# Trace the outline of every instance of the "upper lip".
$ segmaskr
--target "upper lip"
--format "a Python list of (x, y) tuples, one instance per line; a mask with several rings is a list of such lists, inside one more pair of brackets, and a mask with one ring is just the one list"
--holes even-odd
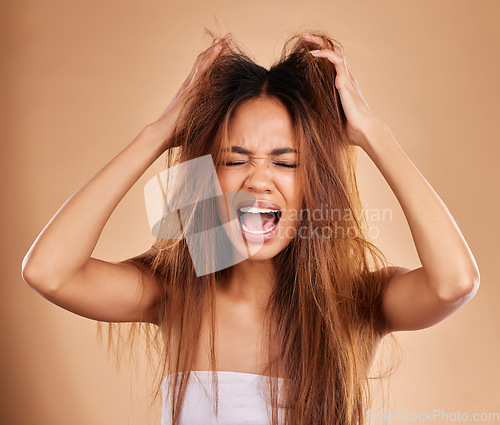
[(283, 209), (277, 204), (269, 201), (263, 200), (248, 200), (240, 202), (237, 206), (238, 211), (240, 208), (247, 207), (251, 207), (275, 210), (281, 211)]

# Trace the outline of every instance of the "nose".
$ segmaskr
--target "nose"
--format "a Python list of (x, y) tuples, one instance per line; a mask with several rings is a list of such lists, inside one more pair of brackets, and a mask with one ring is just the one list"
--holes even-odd
[(258, 164), (255, 162), (249, 174), (246, 179), (245, 183), (245, 187), (249, 192), (264, 193), (271, 193), (274, 187), (274, 185), (271, 174), (269, 170), (267, 161), (262, 161)]

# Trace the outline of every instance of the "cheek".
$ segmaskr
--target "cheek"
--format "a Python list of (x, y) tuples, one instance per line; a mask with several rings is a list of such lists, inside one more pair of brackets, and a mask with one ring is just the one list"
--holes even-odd
[(216, 172), (218, 177), (219, 183), (223, 192), (227, 192), (230, 184), (230, 180), (228, 177), (227, 173), (225, 173), (225, 172), (221, 170)]
[(220, 188), (223, 194), (222, 196), (217, 197), (216, 203), (217, 207), (217, 211), (220, 219), (222, 223), (229, 221), (227, 213), (226, 198), (226, 194), (232, 191), (230, 184), (231, 180), (226, 173), (222, 170), (216, 170), (218, 182), (219, 182)]
[(281, 177), (281, 182), (282, 192), (284, 196), (288, 203), (295, 205), (300, 203), (301, 191), (298, 178), (295, 174), (292, 174)]

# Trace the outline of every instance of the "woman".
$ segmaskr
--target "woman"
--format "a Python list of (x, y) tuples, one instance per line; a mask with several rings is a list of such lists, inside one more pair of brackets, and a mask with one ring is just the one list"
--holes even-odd
[[(448, 209), (401, 149), (389, 129), (370, 111), (348, 66), (339, 43), (322, 33), (304, 33), (287, 40), (280, 59), (268, 70), (255, 64), (227, 34), (199, 55), (189, 75), (166, 110), (64, 204), (41, 233), (23, 260), (23, 279), (50, 301), (81, 315), (104, 323), (123, 322), (144, 325), (150, 343), (162, 342), (162, 367), (157, 388), (164, 390), (162, 423), (185, 424), (216, 423), (364, 424), (363, 409), (369, 402), (368, 374), (377, 345), (383, 337), (395, 331), (424, 329), (443, 320), (473, 297), (479, 287), (479, 273), (475, 260)], [(151, 164), (164, 153), (167, 171), (182, 164), (180, 178), (170, 181), (162, 192), (169, 211), (152, 228), (156, 240), (149, 251), (121, 262), (108, 262), (90, 257), (104, 225), (123, 196)], [(361, 148), (370, 156), (394, 192), (406, 216), (422, 266), (414, 270), (389, 265), (381, 252), (368, 241), (355, 175), (356, 150)], [(255, 397), (258, 380), (265, 377), (269, 382), (270, 401)], [(218, 371), (211, 376), (216, 393), (203, 399), (202, 390), (210, 380), (208, 371)], [(271, 406), (269, 423), (266, 409)], [(214, 399), (215, 412), (209, 409)]]

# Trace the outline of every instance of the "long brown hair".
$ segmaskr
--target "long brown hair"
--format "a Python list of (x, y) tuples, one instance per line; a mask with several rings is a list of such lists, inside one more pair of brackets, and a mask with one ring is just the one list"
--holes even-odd
[[(379, 342), (387, 332), (381, 309), (381, 302), (389, 275), (387, 258), (367, 237), (367, 223), (361, 204), (355, 172), (357, 148), (349, 144), (345, 130), (346, 119), (334, 81), (335, 66), (325, 58), (315, 58), (307, 51), (316, 48), (297, 34), (286, 41), (279, 59), (268, 69), (256, 64), (235, 40), (218, 56), (210, 69), (197, 81), (170, 141), (174, 148), (165, 152), (165, 168), (209, 154), (219, 164), (221, 143), (227, 135), (230, 121), (236, 108), (244, 101), (255, 97), (272, 98), (281, 102), (290, 114), (299, 146), (299, 174), (303, 187), (303, 208), (299, 228), (306, 229), (307, 238), (298, 235), (273, 259), (277, 278), (266, 308), (266, 330), (269, 361), (262, 374), (267, 375), (273, 408), (272, 423), (277, 424), (278, 405), (286, 408), (285, 424), (321, 424), (364, 425), (363, 411), (371, 399), (367, 373)], [(214, 345), (215, 331), (215, 295), (217, 283), (231, 272), (231, 267), (197, 277), (186, 238), (169, 238), (172, 222), (167, 219), (162, 225), (166, 232), (156, 235), (153, 245), (147, 252), (123, 261), (154, 273), (164, 295), (158, 302), (156, 322), (160, 326), (137, 322), (130, 330), (128, 343), (132, 343), (138, 326), (144, 328), (148, 347), (155, 347), (161, 358), (155, 397), (159, 395), (162, 377), (173, 376), (172, 411), (173, 424), (177, 425), (189, 374), (193, 367), (204, 319), (209, 319), (211, 370), (217, 370)], [(218, 217), (205, 217), (207, 211), (215, 211), (204, 204), (202, 210), (195, 205), (182, 224), (184, 235), (197, 217), (212, 222)], [(203, 244), (206, 249), (206, 261), (210, 261), (216, 241), (206, 239)], [(314, 31), (332, 47), (342, 45), (323, 32)], [(279, 376), (286, 378), (279, 405), (277, 391)], [(159, 334), (161, 329), (164, 335), (178, 335), (165, 345)], [(180, 193), (180, 187), (168, 187), (168, 192)], [(109, 323), (109, 338), (113, 333), (115, 324)], [(199, 190), (210, 191), (212, 181)], [(219, 38), (207, 30), (215, 43)], [(213, 375), (213, 384), (217, 387), (217, 374)]]

